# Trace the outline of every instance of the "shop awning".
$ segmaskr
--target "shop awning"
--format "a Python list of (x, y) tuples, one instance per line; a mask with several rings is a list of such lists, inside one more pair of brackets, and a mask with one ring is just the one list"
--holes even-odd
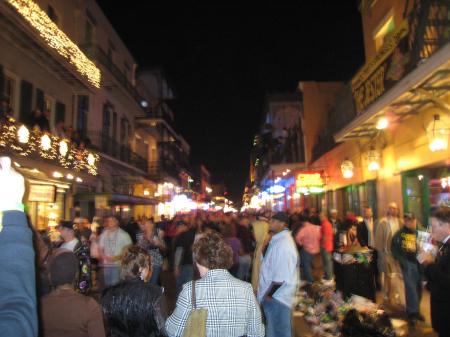
[(107, 198), (106, 199), (110, 205), (124, 204), (137, 205), (158, 205), (158, 200), (154, 198), (148, 198), (137, 196), (126, 195), (122, 194), (110, 193), (80, 193), (75, 195), (74, 194), (74, 199), (78, 201), (89, 201), (94, 202), (97, 197)]
[(379, 131), (376, 128), (377, 119), (384, 115), (390, 116), (396, 123), (400, 122), (408, 116), (418, 114), (423, 107), (429, 104), (435, 104), (439, 98), (447, 93), (450, 88), (450, 43), (448, 43), (412, 71), (402, 79), (394, 86), (365, 110), (360, 113), (356, 118), (343, 129), (334, 135), (335, 142), (341, 142), (357, 138), (372, 137)]

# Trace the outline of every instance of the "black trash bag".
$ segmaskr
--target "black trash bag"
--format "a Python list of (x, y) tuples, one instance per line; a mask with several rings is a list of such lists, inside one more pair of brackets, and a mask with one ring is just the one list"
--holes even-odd
[(395, 337), (396, 335), (393, 327), (387, 314), (385, 313), (378, 315), (371, 315), (352, 309), (346, 315), (343, 321), (341, 332), (341, 337)]

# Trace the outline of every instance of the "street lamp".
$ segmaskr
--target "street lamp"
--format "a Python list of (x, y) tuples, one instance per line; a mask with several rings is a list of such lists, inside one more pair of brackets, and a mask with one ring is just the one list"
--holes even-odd
[(436, 114), (433, 117), (432, 123), (431, 121), (427, 129), (427, 133), (429, 140), (429, 149), (433, 152), (442, 151), (447, 149), (448, 145), (449, 129), (440, 118), (440, 115)]

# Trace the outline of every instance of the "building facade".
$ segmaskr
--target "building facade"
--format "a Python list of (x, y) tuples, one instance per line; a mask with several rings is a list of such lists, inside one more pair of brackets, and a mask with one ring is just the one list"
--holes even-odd
[[(27, 179), (27, 190), (26, 203), (33, 222), (38, 228), (43, 229), (61, 219), (80, 215), (89, 217), (113, 214), (124, 218), (156, 215), (158, 202), (158, 184), (152, 164), (162, 158), (171, 157), (169, 153), (174, 145), (166, 133), (159, 138), (147, 136), (141, 128), (139, 117), (147, 116), (148, 111), (144, 103), (143, 92), (139, 92), (136, 80), (136, 61), (94, 0), (69, 1), (39, 0), (8, 0), (0, 3), (0, 90), (2, 105), (2, 127), (14, 128), (15, 133), (23, 125), (30, 133), (29, 146), (23, 150), (17, 133), (8, 139), (2, 139), (1, 152), (12, 156), (18, 168)], [(189, 153), (189, 145), (178, 137), (177, 144)], [(60, 155), (59, 141), (64, 141), (65, 156)], [(41, 139), (45, 134), (50, 138), (50, 147), (46, 138), (45, 151)], [(164, 151), (162, 142), (166, 142), (169, 150)], [(35, 120), (44, 121), (41, 125)], [(49, 186), (46, 191), (43, 186)]]
[(193, 193), (194, 181), (189, 159), (190, 151), (190, 146), (180, 133), (175, 129), (174, 122), (175, 115), (171, 105), (175, 97), (163, 69), (156, 68), (139, 71), (137, 77), (137, 89), (141, 94), (144, 112), (137, 116), (136, 121), (137, 129), (135, 143), (138, 152), (148, 158), (148, 175), (155, 183), (155, 192), (150, 194), (154, 196), (157, 203), (156, 216), (172, 216), (177, 212), (193, 206), (193, 200), (197, 199)]
[(322, 194), (319, 202), (324, 209), (337, 208), (343, 216), (348, 211), (360, 214), (365, 205), (372, 206), (379, 216), (385, 214), (389, 202), (397, 202), (403, 211), (413, 212), (423, 224), (427, 224), (431, 208), (444, 204), (449, 204), (448, 169), (450, 153), (448, 142), (450, 122), (448, 86), (450, 81), (450, 29), (448, 1), (397, 1), (380, 0), (376, 1), (361, 1), (360, 9), (362, 17), (366, 59), (365, 63), (339, 93), (321, 130), (327, 142), (316, 140), (309, 158), (311, 167), (326, 168), (327, 181), (326, 192)]
[(249, 183), (244, 192), (244, 206), (255, 208), (263, 206), (279, 210), (288, 208), (299, 207), (301, 203), (295, 185), (295, 173), (305, 169), (304, 154), (304, 142), (302, 118), (302, 107), (301, 96), (296, 94), (267, 95), (260, 133), (254, 137), (250, 166)]

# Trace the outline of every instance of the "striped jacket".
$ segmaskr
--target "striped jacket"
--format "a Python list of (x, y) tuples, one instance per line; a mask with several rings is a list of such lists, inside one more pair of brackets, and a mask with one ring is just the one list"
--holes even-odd
[[(206, 327), (206, 333), (207, 337), (236, 337), (245, 335), (249, 337), (264, 337), (265, 330), (261, 320), (261, 312), (250, 284), (239, 280), (233, 277), (227, 270), (221, 269), (209, 270), (203, 278), (195, 282), (197, 308), (206, 308), (208, 312)], [(192, 286), (192, 282), (188, 282), (184, 286), (178, 298), (175, 310), (166, 322), (166, 329), (169, 337), (177, 337), (182, 336), (184, 327), (192, 308), (191, 302)]]

